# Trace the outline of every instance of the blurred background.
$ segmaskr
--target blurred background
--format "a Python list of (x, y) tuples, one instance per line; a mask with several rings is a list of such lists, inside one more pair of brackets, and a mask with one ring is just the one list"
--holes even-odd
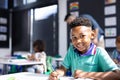
[(69, 36), (69, 32), (68, 25), (64, 22), (64, 18), (67, 13), (71, 13), (77, 16), (81, 14), (91, 14), (96, 20), (100, 25), (104, 31), (105, 48), (108, 52), (110, 54), (116, 46), (115, 44), (115, 40), (116, 36), (120, 35), (120, 9), (120, 1), (118, 0), (0, 0), (0, 57), (6, 56), (10, 56), (16, 54), (32, 53), (33, 49), (32, 45), (35, 40), (40, 39), (45, 41), (46, 46), (46, 50), (47, 55), (52, 56), (60, 55), (60, 56), (64, 57), (67, 51), (69, 44), (70, 41)]

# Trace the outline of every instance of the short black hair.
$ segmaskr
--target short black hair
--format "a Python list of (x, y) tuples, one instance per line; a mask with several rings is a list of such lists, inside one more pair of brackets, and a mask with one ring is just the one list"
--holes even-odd
[(73, 15), (69, 13), (65, 16), (64, 21), (65, 21), (71, 16)]
[(33, 48), (37, 48), (38, 51), (41, 52), (45, 50), (45, 44), (43, 40), (36, 40), (35, 42), (34, 40), (33, 47)]
[(92, 27), (92, 25), (91, 21), (87, 18), (81, 17), (79, 17), (77, 18), (71, 22), (69, 26), (71, 27), (69, 28), (73, 28), (77, 26), (81, 26)]

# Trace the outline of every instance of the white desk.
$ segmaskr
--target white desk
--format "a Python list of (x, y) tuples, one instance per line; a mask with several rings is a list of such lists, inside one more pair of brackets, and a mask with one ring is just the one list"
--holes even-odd
[[(20, 72), (22, 73), (17, 73), (4, 75), (0, 76), (0, 80), (48, 80), (49, 75), (48, 77), (48, 75), (33, 73), (27, 72)], [(80, 79), (75, 79), (72, 77), (60, 77), (60, 80), (93, 80), (91, 79), (86, 79), (78, 78)]]
[(48, 76), (46, 75), (33, 73), (27, 72), (19, 72), (21, 73), (16, 73), (12, 74), (2, 75), (0, 76), (0, 80), (48, 80)]
[(7, 65), (15, 65), (22, 66), (29, 65), (42, 64), (42, 62), (38, 61), (31, 61), (23, 59), (12, 59), (14, 60), (4, 61), (0, 61), (0, 64), (3, 64), (3, 74), (7, 74), (8, 69), (7, 71)]
[(42, 64), (42, 62), (38, 61), (31, 61), (23, 59), (17, 59), (15, 60), (5, 61), (1, 61), (0, 64), (15, 65), (19, 65), (17, 66), (22, 65), (31, 65), (38, 64)]

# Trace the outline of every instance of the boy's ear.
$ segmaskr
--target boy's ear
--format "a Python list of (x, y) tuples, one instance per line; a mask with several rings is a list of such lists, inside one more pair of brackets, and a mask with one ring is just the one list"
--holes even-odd
[(92, 40), (96, 37), (95, 32), (95, 30), (92, 30), (91, 34), (91, 38)]

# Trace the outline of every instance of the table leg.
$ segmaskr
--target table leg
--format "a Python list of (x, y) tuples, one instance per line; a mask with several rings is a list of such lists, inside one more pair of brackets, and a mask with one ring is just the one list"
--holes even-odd
[(3, 69), (2, 73), (3, 75), (8, 73), (8, 71), (7, 66), (9, 65), (5, 64), (3, 65)]
[(59, 66), (60, 68), (59, 61), (56, 61), (56, 67), (58, 70)]

